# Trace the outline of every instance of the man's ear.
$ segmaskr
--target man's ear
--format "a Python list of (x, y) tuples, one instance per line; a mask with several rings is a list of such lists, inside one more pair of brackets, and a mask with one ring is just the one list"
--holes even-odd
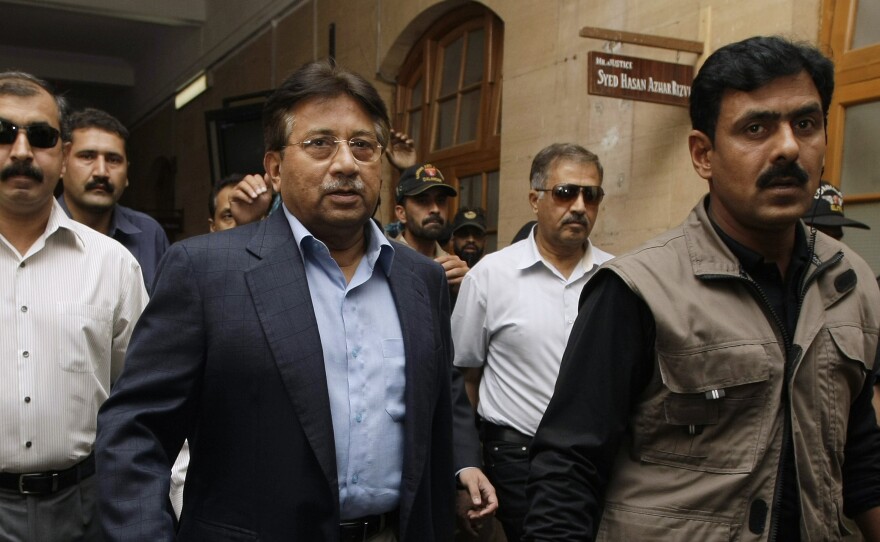
[(271, 184), (272, 188), (276, 193), (280, 192), (280, 167), (282, 159), (281, 155), (281, 151), (268, 151), (264, 157), (264, 167), (268, 180)]
[(67, 165), (70, 153), (71, 146), (72, 146), (71, 142), (64, 142), (62, 145), (62, 162), (61, 177), (63, 178), (66, 172)]
[(692, 130), (688, 138), (688, 142), (690, 154), (693, 166), (698, 175), (707, 180), (712, 179), (711, 160), (711, 154), (714, 149), (712, 142), (706, 134), (698, 130)]
[(529, 190), (529, 203), (532, 210), (537, 215), (538, 207), (539, 192), (533, 189)]
[(394, 209), (397, 220), (404, 224), (407, 222), (406, 218), (406, 212), (403, 206), (399, 204), (397, 204)]

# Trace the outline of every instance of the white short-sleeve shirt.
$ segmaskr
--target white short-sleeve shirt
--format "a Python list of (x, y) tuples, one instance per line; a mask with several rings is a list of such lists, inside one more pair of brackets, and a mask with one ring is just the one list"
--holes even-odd
[(463, 280), (451, 322), (455, 353), (454, 364), (459, 367), (484, 367), (479, 390), (478, 414), (488, 422), (509, 427), (530, 436), (534, 435), (555, 387), (561, 359), (578, 310), (578, 302), (583, 287), (600, 265), (613, 257), (589, 243), (580, 263), (567, 278), (541, 256), (536, 245), (533, 232), (528, 238), (484, 257), (467, 274)]

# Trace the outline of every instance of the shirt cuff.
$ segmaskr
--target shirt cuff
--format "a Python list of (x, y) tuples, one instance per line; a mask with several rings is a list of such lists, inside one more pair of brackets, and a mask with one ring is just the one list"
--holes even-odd
[(455, 474), (456, 488), (462, 490), (467, 488), (463, 485), (460, 480), (460, 475), (463, 471), (473, 469), (477, 469), (480, 467), (465, 467), (463, 468), (458, 470)]

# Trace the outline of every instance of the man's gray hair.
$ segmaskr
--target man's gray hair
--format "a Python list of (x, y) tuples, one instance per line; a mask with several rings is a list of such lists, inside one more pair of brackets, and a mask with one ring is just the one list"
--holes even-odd
[(581, 164), (594, 164), (598, 170), (600, 183), (602, 181), (604, 172), (598, 156), (579, 145), (572, 143), (554, 143), (538, 152), (532, 162), (530, 174), (530, 188), (534, 189), (547, 188), (545, 184), (555, 163), (560, 160), (569, 160)]

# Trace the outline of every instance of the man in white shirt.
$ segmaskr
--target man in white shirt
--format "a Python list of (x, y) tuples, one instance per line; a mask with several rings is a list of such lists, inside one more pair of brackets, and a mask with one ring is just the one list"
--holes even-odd
[(604, 193), (601, 187), (603, 171), (597, 156), (577, 144), (553, 144), (540, 151), (535, 157), (531, 167), (529, 200), (538, 222), (529, 237), (502, 250), (485, 256), (464, 278), (452, 319), (455, 365), (463, 369), (468, 394), (480, 417), (485, 471), (497, 491), (499, 506), (497, 513), (509, 542), (519, 542), (527, 505), (525, 489), (528, 472), (528, 449), (554, 388), (561, 358), (578, 309), (578, 300), (584, 285), (601, 264), (613, 256), (593, 246), (589, 240)]
[(139, 263), (121, 244), (68, 218), (52, 195), (62, 168), (61, 134), (65, 102), (54, 96), (45, 82), (23, 72), (0, 72), (0, 283), (4, 284), (0, 300), (0, 454), (0, 541), (101, 541), (96, 513), (94, 444), (97, 411), (120, 372), (131, 331), (147, 300)]

